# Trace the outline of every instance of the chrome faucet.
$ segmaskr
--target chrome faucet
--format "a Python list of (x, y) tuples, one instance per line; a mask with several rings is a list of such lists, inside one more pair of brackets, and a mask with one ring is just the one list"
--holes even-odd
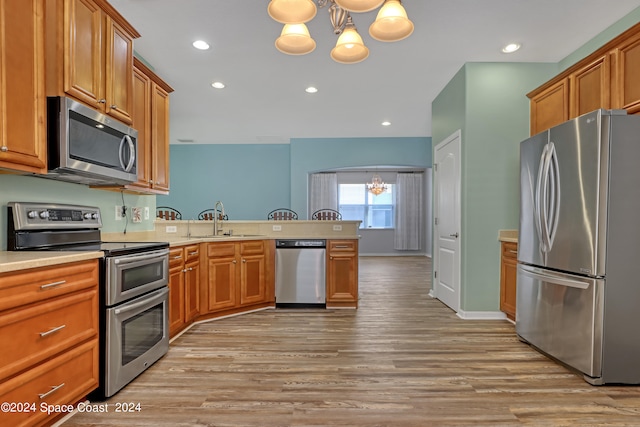
[[(220, 201), (216, 201), (214, 207), (214, 228), (213, 233), (215, 237), (216, 234), (217, 236), (219, 231), (222, 231), (222, 225), (223, 219), (225, 215), (223, 203)], [(218, 206), (220, 206), (220, 213), (218, 213)]]

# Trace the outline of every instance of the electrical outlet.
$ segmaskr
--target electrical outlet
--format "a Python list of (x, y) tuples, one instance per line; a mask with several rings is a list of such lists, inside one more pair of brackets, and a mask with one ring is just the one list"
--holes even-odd
[(165, 228), (166, 233), (176, 233), (177, 231), (177, 227), (175, 226), (166, 226), (166, 230)]
[(282, 230), (282, 226), (280, 225), (273, 225), (272, 228), (273, 231), (280, 231)]
[(120, 205), (115, 205), (115, 220), (117, 221), (121, 221), (123, 217), (122, 214), (122, 206)]
[(333, 231), (342, 231), (342, 225), (333, 225)]
[(149, 220), (150, 216), (150, 212), (149, 207), (144, 207), (144, 220)]

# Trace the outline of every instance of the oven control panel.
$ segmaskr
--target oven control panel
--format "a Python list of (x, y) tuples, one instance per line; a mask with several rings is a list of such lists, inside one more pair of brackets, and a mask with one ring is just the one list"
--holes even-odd
[(8, 205), (10, 218), (12, 218), (15, 230), (44, 229), (54, 229), (58, 228), (71, 229), (78, 228), (76, 229), (99, 228), (102, 226), (99, 207), (94, 207), (75, 205), (53, 204), (26, 202), (10, 202)]

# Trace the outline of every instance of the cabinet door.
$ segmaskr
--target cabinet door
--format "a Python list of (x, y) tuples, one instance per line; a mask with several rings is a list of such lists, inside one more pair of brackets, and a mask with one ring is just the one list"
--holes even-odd
[(600, 108), (609, 109), (611, 104), (610, 101), (610, 64), (609, 55), (606, 54), (570, 75), (570, 91), (571, 95), (570, 114), (570, 119)]
[(330, 240), (328, 244), (327, 279), (327, 307), (330, 307), (332, 303), (336, 306), (341, 306), (356, 307), (358, 298), (358, 258), (357, 241), (350, 241)]
[(237, 303), (236, 281), (237, 267), (237, 262), (235, 257), (213, 258), (208, 259), (208, 299), (206, 306), (206, 311), (210, 312), (222, 309), (235, 307)]
[(564, 79), (539, 93), (531, 97), (530, 108), (530, 118), (531, 136), (548, 129), (569, 119), (569, 83), (568, 79)]
[(265, 263), (266, 265), (265, 254), (261, 255), (243, 255), (241, 261), (241, 272), (240, 287), (241, 291), (240, 302), (242, 305), (246, 304), (262, 302), (266, 301), (266, 286)]
[(185, 265), (185, 322), (188, 323), (197, 317), (199, 313), (199, 308), (200, 302), (199, 298), (200, 286), (200, 266), (199, 262), (193, 262)]
[(151, 106), (151, 119), (152, 151), (153, 155), (152, 162), (152, 168), (153, 172), (152, 185), (154, 189), (169, 192), (169, 97), (167, 92), (156, 84), (153, 84)]
[(84, 102), (89, 105), (104, 111), (103, 72), (103, 46), (102, 42), (103, 36), (102, 26), (103, 16), (100, 7), (91, 0), (70, 0), (65, 3), (65, 13), (68, 23), (66, 30), (64, 63), (65, 74), (64, 83), (64, 91), (70, 95)]
[(151, 143), (150, 139), (151, 133), (151, 79), (141, 71), (134, 67), (133, 74), (133, 96), (132, 125), (138, 132), (137, 142), (138, 150), (138, 180), (133, 186), (144, 188), (149, 188), (151, 180)]
[(131, 117), (133, 106), (132, 90), (133, 80), (133, 39), (115, 22), (110, 17), (106, 17), (106, 26), (105, 83), (106, 99), (105, 112), (123, 122), (129, 124), (133, 123)]
[(515, 321), (516, 309), (516, 288), (517, 266), (517, 243), (506, 242), (502, 244), (501, 268), (500, 283), (501, 281), (500, 294), (500, 310), (504, 312), (508, 318)]
[(5, 168), (37, 173), (46, 172), (45, 112), (44, 61), (44, 27), (43, 14), (44, 4), (43, 0), (1, 0), (0, 5), (0, 127), (0, 168)]
[(640, 73), (640, 34), (629, 40), (614, 51), (614, 56), (616, 65), (615, 70), (615, 76), (613, 90), (614, 99), (616, 100), (613, 108), (624, 108), (631, 114), (636, 114), (640, 112), (640, 79), (637, 78)]
[(170, 268), (169, 273), (169, 326), (170, 336), (181, 330), (184, 324), (185, 314), (185, 275), (183, 271), (183, 266)]

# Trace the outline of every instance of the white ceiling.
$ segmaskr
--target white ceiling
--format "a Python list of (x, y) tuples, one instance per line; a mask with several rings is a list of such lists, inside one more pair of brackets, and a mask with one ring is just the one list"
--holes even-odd
[[(370, 51), (369, 59), (357, 64), (346, 65), (334, 62), (328, 55), (335, 42), (326, 7), (318, 10), (316, 17), (307, 25), (317, 44), (315, 51), (302, 57), (281, 54), (273, 45), (283, 27), (267, 15), (268, 0), (108, 0), (143, 36), (135, 41), (135, 49), (175, 91), (171, 96), (171, 144), (187, 139), (197, 143), (287, 143), (289, 138), (396, 137), (431, 135), (431, 102), (465, 62), (558, 62), (594, 36), (640, 5), (640, 0), (405, 0), (403, 4), (416, 29), (409, 38), (393, 44), (374, 41), (368, 34), (368, 27), (375, 18), (376, 11), (353, 15), (354, 22)], [(500, 52), (501, 47), (511, 41), (522, 43), (522, 50), (510, 55)], [(196, 39), (205, 39), (212, 47), (207, 51), (198, 51), (190, 45)], [(209, 84), (217, 80), (227, 84), (224, 90), (215, 90)], [(310, 96), (303, 90), (311, 84), (320, 91)], [(393, 124), (385, 128), (379, 124), (387, 119)]]

